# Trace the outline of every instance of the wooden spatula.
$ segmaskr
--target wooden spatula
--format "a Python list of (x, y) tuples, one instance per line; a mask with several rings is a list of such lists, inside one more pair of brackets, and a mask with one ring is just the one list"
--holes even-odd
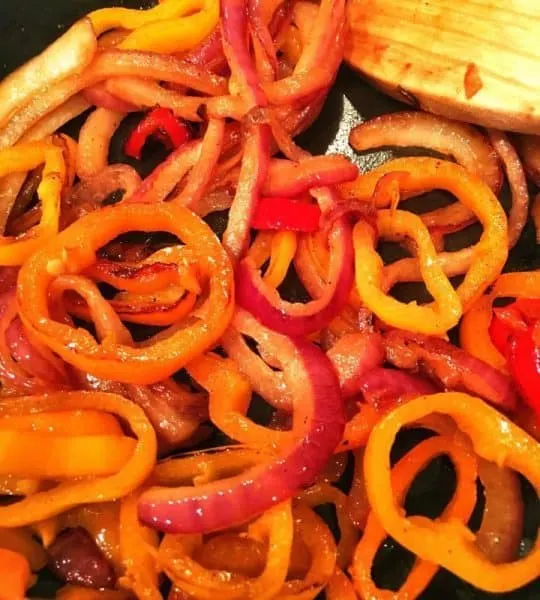
[(351, 30), (346, 51), (346, 60), (388, 94), (433, 113), (500, 129), (540, 134), (540, 0), (348, 0), (348, 18)]

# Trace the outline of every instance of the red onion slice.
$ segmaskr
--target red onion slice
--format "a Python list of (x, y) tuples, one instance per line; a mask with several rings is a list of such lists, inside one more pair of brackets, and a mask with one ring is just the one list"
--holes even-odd
[(512, 204), (508, 218), (508, 242), (510, 249), (516, 244), (524, 228), (528, 217), (529, 207), (529, 196), (527, 183), (524, 170), (516, 151), (504, 133), (496, 130), (488, 130), (487, 132), (490, 140), (495, 150), (499, 156), (504, 166), (512, 195)]
[(509, 563), (517, 559), (523, 531), (524, 508), (519, 478), (516, 473), (508, 469), (500, 467), (481, 458), (478, 465), (480, 479), (484, 487), (485, 498), (486, 502), (481, 526), (476, 535), (476, 543), (487, 556), (490, 561), (496, 564)]
[(327, 357), (314, 345), (302, 339), (284, 337), (266, 329), (269, 346), (274, 356), (279, 357), (287, 383), (292, 393), (294, 405), (294, 421), (293, 432), (298, 440), (292, 448), (286, 448), (273, 460), (268, 463), (251, 468), (243, 474), (223, 480), (195, 487), (165, 488), (150, 489), (142, 494), (138, 505), (139, 518), (145, 523), (159, 530), (174, 533), (202, 533), (223, 529), (246, 521), (293, 495), (304, 486), (310, 484), (324, 467), (340, 440), (344, 429), (344, 415), (338, 379)]
[(441, 383), (447, 390), (465, 390), (486, 400), (502, 410), (511, 411), (515, 409), (517, 401), (516, 393), (512, 380), (501, 372), (450, 343), (438, 338), (396, 330), (386, 332), (384, 338), (387, 360), (398, 368), (409, 370), (422, 370), (430, 377)]
[(360, 152), (385, 146), (427, 148), (442, 154), (451, 156), (469, 171), (479, 176), (497, 194), (504, 178), (497, 155), (489, 141), (480, 131), (470, 125), (423, 112), (405, 111), (378, 116), (352, 128), (348, 141), (355, 150)]
[(118, 112), (126, 113), (138, 110), (138, 107), (119, 98), (106, 89), (106, 83), (99, 83), (82, 91), (82, 96), (90, 103), (97, 107)]
[(273, 159), (270, 164), (267, 179), (263, 187), (262, 193), (266, 196), (278, 196), (293, 197), (298, 196), (310, 190), (310, 189), (335, 185), (355, 180), (358, 175), (358, 168), (342, 155), (310, 157), (298, 162), (280, 159)]

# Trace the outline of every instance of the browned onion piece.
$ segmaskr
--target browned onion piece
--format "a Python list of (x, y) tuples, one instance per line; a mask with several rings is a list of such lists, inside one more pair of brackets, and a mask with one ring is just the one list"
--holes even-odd
[(104, 108), (97, 108), (87, 119), (80, 131), (77, 152), (77, 164), (76, 168), (79, 178), (84, 179), (98, 174), (107, 167), (108, 162), (109, 148), (112, 137), (117, 130), (125, 116), (123, 112), (118, 112)]
[(476, 535), (476, 542), (479, 548), (486, 554), (490, 561), (496, 564), (511, 562), (517, 559), (523, 530), (524, 508), (519, 479), (515, 472), (498, 466), (483, 459), (479, 459), (479, 477), (484, 487), (485, 499), (485, 508), (481, 526)]
[(123, 199), (128, 199), (141, 183), (140, 177), (133, 168), (123, 164), (114, 164), (107, 167), (96, 175), (89, 177), (72, 188), (69, 195), (63, 199), (61, 217), (61, 225), (65, 227), (85, 215), (98, 209), (109, 195), (118, 190), (124, 190)]
[(43, 52), (4, 79), (0, 85), (0, 127), (4, 125), (14, 113), (30, 101), (35, 94), (46, 89), (61, 80), (75, 73), (81, 73), (90, 63), (94, 56), (97, 49), (97, 40), (90, 20), (84, 19), (75, 24)]
[(162, 107), (171, 109), (176, 116), (191, 121), (202, 121), (197, 111), (205, 99), (195, 96), (190, 96), (171, 90), (164, 89), (158, 82), (135, 77), (116, 77), (108, 80), (105, 85), (108, 92), (116, 97), (141, 109), (154, 107), (156, 104)]
[(97, 589), (114, 587), (116, 578), (113, 567), (99, 549), (89, 533), (81, 527), (67, 529), (60, 533), (48, 550), (50, 556), (49, 565), (50, 570), (63, 582)]
[(386, 146), (427, 148), (452, 157), (469, 171), (479, 176), (497, 194), (502, 184), (502, 172), (497, 155), (490, 143), (477, 129), (470, 125), (423, 112), (405, 111), (380, 116), (360, 124), (352, 129), (349, 138), (350, 145), (358, 152)]
[(511, 379), (496, 369), (443, 339), (399, 330), (390, 330), (384, 336), (387, 361), (401, 369), (420, 371), (443, 386), (446, 390), (462, 390), (485, 399), (501, 410), (510, 411), (515, 409), (517, 400), (515, 388)]
[(505, 134), (496, 130), (488, 130), (488, 136), (495, 150), (499, 156), (504, 166), (512, 195), (512, 204), (508, 219), (508, 239), (509, 247), (512, 248), (517, 242), (522, 232), (528, 217), (529, 205), (529, 196), (527, 183), (524, 171), (520, 160), (516, 151)]
[(142, 386), (123, 384), (119, 382), (100, 379), (89, 374), (77, 373), (76, 376), (79, 384), (85, 389), (119, 394), (133, 401), (141, 406), (152, 423), (158, 437), (158, 446), (160, 454), (166, 454), (180, 447), (190, 440), (196, 433), (202, 422), (208, 420), (208, 402), (206, 394), (188, 392), (180, 385), (171, 379), (148, 386)]
[(528, 175), (535, 184), (540, 187), (540, 136), (526, 135), (520, 135), (516, 137), (517, 147)]

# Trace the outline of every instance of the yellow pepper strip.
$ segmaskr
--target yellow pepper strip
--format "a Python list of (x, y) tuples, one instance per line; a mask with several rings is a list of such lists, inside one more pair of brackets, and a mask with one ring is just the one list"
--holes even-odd
[(31, 414), (67, 409), (72, 410), (97, 410), (114, 414), (126, 421), (137, 440), (132, 456), (119, 472), (110, 476), (61, 483), (57, 487), (40, 492), (9, 505), (0, 507), (0, 527), (18, 527), (44, 520), (78, 505), (105, 502), (124, 496), (138, 487), (150, 474), (156, 461), (157, 447), (155, 431), (141, 408), (135, 404), (118, 395), (95, 392), (59, 392), (46, 395), (4, 400), (0, 405), (0, 419), (5, 416)]
[(271, 249), (270, 263), (263, 279), (271, 287), (276, 288), (282, 283), (286, 276), (297, 249), (297, 236), (295, 232), (287, 231), (281, 231), (276, 233), (272, 240)]
[(184, 16), (202, 8), (203, 4), (203, 0), (169, 0), (148, 10), (130, 9), (118, 7), (100, 9), (90, 13), (88, 16), (92, 24), (96, 35), (98, 36), (109, 30), (118, 28), (130, 30), (134, 30), (152, 23), (173, 19)]
[(540, 298), (540, 272), (516, 272), (502, 274), (496, 281), (490, 294), (482, 297), (476, 302), (464, 316), (460, 328), (460, 344), (462, 348), (471, 354), (498, 369), (506, 371), (506, 360), (492, 342), (489, 333), (489, 328), (492, 318), (492, 308), (495, 298)]
[[(408, 172), (408, 177), (400, 179), (401, 198), (434, 189), (446, 190), (455, 196), (467, 207), (473, 211), (483, 227), (483, 232), (479, 242), (475, 245), (471, 265), (462, 283), (457, 290), (465, 311), (478, 298), (500, 273), (508, 255), (508, 234), (507, 219), (500, 202), (485, 183), (459, 165), (446, 161), (424, 157), (394, 159), (375, 171), (362, 175), (354, 182), (340, 186), (344, 198), (371, 202), (380, 179), (390, 172)], [(379, 195), (377, 208), (386, 208), (390, 200), (387, 195)]]
[[(119, 44), (119, 49), (148, 51), (166, 54), (174, 54), (184, 52), (195, 47), (213, 32), (219, 22), (219, 0), (205, 0), (203, 11), (181, 18), (174, 18), (146, 24), (132, 32), (124, 41)], [(166, 7), (174, 1), (170, 1), (160, 6)]]
[(246, 416), (251, 398), (252, 389), (249, 383), (239, 371), (235, 362), (215, 355), (209, 354), (200, 357), (186, 366), (186, 370), (195, 381), (209, 392), (209, 412), (211, 421), (222, 431), (231, 438), (243, 444), (272, 449), (276, 449), (287, 440), (292, 440), (291, 433), (270, 429), (254, 422)]
[(61, 148), (53, 144), (42, 142), (20, 144), (0, 151), (0, 178), (10, 174), (30, 171), (45, 163), (41, 182), (37, 191), (42, 207), (42, 217), (40, 223), (22, 236), (17, 238), (0, 236), (0, 266), (18, 266), (49, 238), (56, 234), (58, 230), (61, 192), (65, 182), (66, 174), (63, 153)]
[(376, 242), (373, 229), (366, 221), (360, 221), (354, 228), (353, 237), (355, 252), (356, 284), (358, 293), (364, 305), (386, 323), (392, 326), (431, 335), (441, 335), (457, 324), (462, 314), (461, 301), (436, 259), (436, 252), (429, 233), (417, 215), (403, 211), (380, 210), (377, 214), (377, 226), (381, 237), (389, 237), (394, 240), (400, 235), (406, 235), (416, 242), (423, 277), (427, 288), (434, 299), (432, 304), (420, 306), (415, 303), (405, 304), (385, 294), (382, 290), (383, 261), (376, 251)]
[(122, 563), (124, 567), (124, 573), (118, 582), (119, 586), (134, 593), (137, 598), (143, 598), (147, 600), (163, 600), (159, 588), (159, 570), (156, 562), (159, 539), (156, 531), (150, 529), (140, 524), (137, 515), (137, 504), (139, 497), (139, 493), (133, 493), (121, 499), (119, 530), (120, 550)]
[(94, 435), (123, 435), (122, 429), (116, 418), (110, 414), (92, 410), (67, 410), (62, 411), (20, 416), (7, 416), (0, 419), (0, 432), (7, 431), (49, 433), (57, 436)]
[(0, 548), (8, 549), (24, 556), (30, 565), (32, 571), (36, 572), (42, 569), (47, 563), (48, 558), (44, 549), (32, 536), (30, 531), (26, 529), (0, 529)]
[(64, 145), (64, 152), (66, 175), (66, 180), (65, 184), (66, 188), (70, 188), (74, 183), (76, 175), (76, 169), (78, 149), (78, 143), (72, 138), (66, 134), (59, 134), (58, 137), (59, 141)]
[(11, 431), (0, 431), (0, 474), (23, 478), (33, 478), (49, 480), (60, 480), (84, 477), (109, 475), (119, 472), (132, 456), (136, 443), (135, 439), (124, 436), (112, 435), (78, 436), (74, 437), (62, 436), (46, 433)]
[[(474, 510), (477, 498), (476, 489), (477, 465), (476, 456), (457, 439), (437, 436), (424, 441), (417, 445), (398, 462), (392, 470), (392, 484), (396, 503), (401, 506), (416, 476), (438, 456), (447, 455), (451, 458), (457, 473), (457, 483), (455, 493), (439, 519), (447, 522), (451, 520), (455, 522), (466, 523)], [(375, 555), (386, 537), (386, 531), (382, 528), (374, 514), (370, 513), (362, 538), (356, 549), (351, 572), (355, 587), (360, 596), (366, 598), (375, 597), (379, 600), (406, 600), (410, 598), (417, 598), (428, 585), (438, 570), (438, 565), (425, 561), (417, 560), (398, 592), (378, 588), (372, 577), (372, 568)]]
[(344, 568), (349, 565), (360, 534), (351, 520), (348, 513), (348, 499), (347, 495), (337, 488), (327, 484), (322, 483), (318, 483), (303, 491), (298, 497), (309, 506), (314, 507), (323, 504), (331, 503), (335, 505), (337, 518), (340, 531), (340, 538), (337, 550), (337, 563), (340, 567)]
[(199, 485), (227, 477), (235, 475), (271, 457), (271, 454), (253, 448), (238, 446), (233, 446), (213, 451), (197, 452), (177, 458), (164, 461), (157, 464), (152, 475), (152, 483), (163, 486), (175, 486), (187, 484)]
[(266, 540), (268, 548), (266, 564), (262, 573), (256, 578), (235, 578), (225, 571), (217, 571), (204, 568), (192, 558), (195, 551), (202, 543), (201, 536), (183, 535), (166, 535), (159, 548), (159, 562), (170, 579), (184, 591), (201, 600), (243, 600), (247, 598), (255, 598), (259, 600), (268, 600), (276, 597), (285, 582), (289, 566), (293, 539), (294, 524), (290, 500), (270, 509), (249, 526), (247, 536), (259, 540)]
[(275, 232), (271, 231), (259, 231), (256, 236), (253, 242), (247, 251), (246, 256), (250, 258), (257, 268), (261, 268), (270, 256), (272, 242)]
[(395, 498), (392, 486), (390, 453), (396, 437), (401, 428), (417, 421), (433, 413), (438, 413), (452, 417), (461, 430), (470, 437), (475, 452), (481, 457), (500, 466), (512, 469), (520, 473), (540, 492), (540, 444), (494, 409), (479, 399), (462, 393), (453, 392), (436, 394), (417, 398), (397, 408), (386, 416), (374, 429), (366, 446), (365, 465), (367, 494), (374, 514), (386, 532), (400, 544), (423, 560), (439, 565), (463, 580), (482, 590), (493, 593), (502, 593), (514, 590), (534, 580), (540, 571), (540, 538), (536, 542), (534, 548), (526, 557), (510, 563), (500, 564), (491, 563), (476, 545), (474, 533), (462, 523), (434, 521), (421, 517), (406, 517)]

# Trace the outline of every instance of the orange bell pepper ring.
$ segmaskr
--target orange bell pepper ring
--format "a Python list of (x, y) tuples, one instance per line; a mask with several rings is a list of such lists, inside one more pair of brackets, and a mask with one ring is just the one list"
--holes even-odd
[(38, 196), (41, 202), (41, 222), (27, 232), (17, 237), (0, 236), (0, 266), (19, 266), (36, 250), (46, 241), (57, 233), (59, 224), (60, 199), (62, 190), (66, 179), (66, 170), (63, 152), (63, 143), (56, 144), (45, 142), (21, 143), (13, 147), (0, 150), (0, 178), (13, 173), (24, 173), (44, 164), (42, 179), (37, 191)]
[(451, 392), (419, 397), (397, 408), (386, 416), (374, 429), (367, 444), (364, 464), (367, 494), (373, 512), (383, 529), (400, 544), (423, 560), (443, 567), (461, 579), (482, 590), (493, 593), (503, 593), (523, 586), (537, 578), (540, 571), (540, 538), (526, 557), (509, 563), (494, 564), (484, 555), (475, 543), (475, 534), (461, 521), (433, 521), (424, 517), (404, 515), (393, 490), (391, 472), (390, 453), (396, 437), (401, 428), (435, 413), (452, 417), (461, 431), (470, 437), (474, 451), (482, 458), (521, 473), (539, 493), (540, 489), (540, 444), (501, 414), (479, 399), (463, 393)]
[[(152, 384), (167, 378), (217, 342), (225, 331), (232, 317), (234, 305), (233, 272), (229, 257), (210, 228), (198, 217), (185, 208), (168, 203), (156, 204), (117, 204), (89, 214), (74, 223), (31, 257), (20, 270), (18, 285), (18, 300), (21, 318), (25, 326), (35, 338), (55, 352), (68, 363), (81, 370), (103, 378), (129, 383)], [(59, 275), (81, 273), (95, 262), (97, 250), (120, 234), (132, 231), (148, 231), (149, 228), (159, 231), (166, 231), (178, 236), (196, 255), (198, 268), (203, 280), (208, 281), (208, 292), (205, 300), (197, 310), (197, 317), (186, 327), (173, 326), (167, 334), (138, 346), (111, 341), (99, 343), (85, 330), (55, 321), (51, 315), (49, 305), (49, 288)]]

